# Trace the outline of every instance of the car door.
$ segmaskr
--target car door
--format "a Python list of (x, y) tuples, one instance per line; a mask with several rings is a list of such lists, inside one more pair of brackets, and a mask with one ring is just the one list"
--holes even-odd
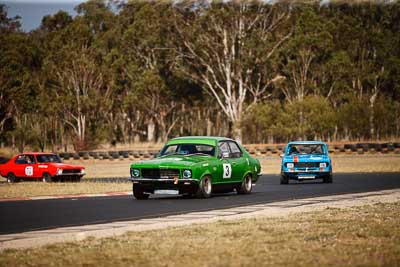
[(31, 178), (35, 177), (34, 169), (35, 165), (35, 159), (33, 155), (30, 155), (25, 154), (18, 156), (15, 161), (15, 173), (14, 173), (17, 177), (26, 178)]
[(218, 169), (219, 176), (217, 180), (218, 183), (227, 183), (232, 182), (232, 164), (230, 161), (230, 156), (231, 152), (229, 146), (229, 145), (226, 141), (223, 141), (219, 142), (219, 154), (220, 162), (219, 171)]
[(25, 174), (27, 178), (30, 178), (39, 177), (38, 172), (38, 168), (36, 163), (36, 159), (34, 155), (28, 154), (27, 153), (26, 158), (27, 164), (25, 168)]
[(15, 176), (20, 177), (25, 177), (25, 168), (27, 165), (27, 163), (25, 159), (25, 155), (19, 155), (15, 160), (13, 169), (9, 171), (12, 172), (13, 172)]
[(243, 157), (243, 153), (237, 143), (233, 141), (228, 141), (229, 146), (231, 151), (230, 158), (229, 160), (232, 165), (232, 180), (238, 182), (236, 181), (241, 181), (247, 169), (247, 162), (245, 158)]

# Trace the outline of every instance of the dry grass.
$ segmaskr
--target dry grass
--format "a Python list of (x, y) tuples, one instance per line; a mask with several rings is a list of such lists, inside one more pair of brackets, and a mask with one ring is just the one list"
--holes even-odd
[(131, 191), (131, 183), (87, 183), (83, 182), (79, 183), (53, 183), (31, 182), (24, 182), (13, 184), (8, 184), (3, 181), (0, 185), (0, 198), (13, 198), (30, 197), (39, 196), (58, 195), (81, 194), (90, 194), (99, 193), (112, 192)]
[(10, 250), (0, 253), (0, 266), (308, 266), (400, 266), (400, 203), (394, 204), (380, 204), (349, 209), (328, 209), (318, 212), (298, 214), (280, 218), (258, 218), (236, 221), (230, 221), (153, 231), (129, 233), (118, 238), (90, 239), (82, 242), (66, 243), (51, 245), (40, 249)]
[[(335, 173), (344, 172), (400, 172), (400, 155), (332, 155), (333, 169)], [(135, 161), (131, 159), (107, 160), (92, 160), (70, 160), (66, 162), (84, 165), (86, 168), (87, 174), (84, 178), (101, 177), (129, 177), (129, 172), (130, 164)], [(266, 157), (260, 158), (262, 166), (262, 172), (266, 174), (276, 174), (280, 173), (280, 167), (281, 159), (277, 156)]]

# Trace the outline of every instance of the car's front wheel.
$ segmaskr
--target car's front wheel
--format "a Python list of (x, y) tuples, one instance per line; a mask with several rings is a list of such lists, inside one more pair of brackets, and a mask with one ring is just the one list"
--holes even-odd
[(209, 176), (204, 176), (200, 182), (198, 190), (196, 194), (196, 197), (201, 198), (208, 198), (210, 197), (212, 192), (212, 188), (211, 177)]
[(9, 173), (7, 176), (7, 182), (10, 183), (14, 183), (18, 182), (18, 178), (12, 173)]
[(45, 183), (49, 183), (52, 182), (53, 179), (52, 178), (50, 174), (48, 173), (44, 173), (42, 177), (42, 181)]
[(324, 177), (323, 179), (323, 183), (332, 183), (333, 179), (332, 174), (328, 174), (330, 175)]
[(247, 194), (251, 193), (252, 189), (252, 180), (250, 175), (246, 175), (246, 176), (243, 180), (241, 186), (238, 188), (237, 193), (240, 194)]
[(283, 174), (282, 173), (280, 180), (280, 184), (288, 184), (289, 182), (289, 177), (287, 175)]
[(140, 185), (137, 185), (133, 184), (133, 196), (137, 199), (139, 200), (143, 200), (148, 199), (150, 195), (144, 192)]

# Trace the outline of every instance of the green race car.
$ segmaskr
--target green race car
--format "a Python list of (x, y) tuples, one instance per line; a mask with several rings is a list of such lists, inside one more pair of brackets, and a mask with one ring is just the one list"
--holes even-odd
[(253, 183), (255, 183), (260, 175), (261, 169), (259, 161), (249, 155), (245, 149), (232, 139), (221, 137), (182, 137), (172, 139), (165, 145), (155, 159), (132, 163), (130, 169), (131, 180), (133, 183), (133, 194), (136, 199), (147, 199), (150, 194), (187, 194), (202, 198), (206, 198), (210, 197), (212, 192), (230, 192), (235, 190), (240, 194), (247, 194), (251, 192)]

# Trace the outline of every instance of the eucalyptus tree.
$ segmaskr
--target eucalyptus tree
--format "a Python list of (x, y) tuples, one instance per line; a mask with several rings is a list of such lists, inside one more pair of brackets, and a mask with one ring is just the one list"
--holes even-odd
[[(144, 3), (129, 2), (126, 8), (133, 11), (132, 13), (124, 12), (121, 15), (124, 22), (128, 21), (121, 42), (120, 53), (125, 63), (121, 68), (128, 82), (128, 94), (135, 97), (137, 101), (131, 104), (138, 106), (145, 113), (147, 129), (147, 141), (151, 142), (156, 140), (156, 126), (160, 132), (159, 136), (164, 141), (168, 136), (178, 120), (176, 109), (177, 103), (174, 99), (174, 89), (169, 86), (166, 81), (171, 75), (171, 69), (175, 60), (175, 50), (172, 46), (172, 39), (171, 34), (172, 24), (171, 20), (172, 10), (172, 4), (152, 2)], [(131, 17), (130, 22), (128, 17)]]
[[(285, 100), (291, 103), (297, 101), (301, 101), (309, 94), (321, 94), (318, 91), (319, 84), (316, 84), (320, 78), (318, 75), (318, 71), (326, 62), (329, 58), (333, 43), (333, 39), (329, 29), (333, 26), (329, 20), (324, 19), (321, 15), (316, 13), (315, 6), (309, 7), (307, 6), (297, 14), (299, 17), (295, 19), (294, 33), (291, 39), (282, 50), (283, 58), (282, 73), (285, 78), (285, 80), (280, 87), (285, 96)], [(332, 92), (333, 86), (330, 91), (326, 93), (328, 97)]]
[(223, 2), (208, 1), (183, 3), (175, 7), (175, 27), (179, 37), (177, 39), (180, 56), (177, 67), (188, 78), (200, 85), (212, 95), (220, 109), (226, 116), (227, 120), (232, 124), (232, 136), (241, 141), (242, 135), (240, 124), (247, 101), (254, 100), (255, 103), (266, 93), (269, 87), (277, 78), (276, 73), (271, 67), (271, 58), (282, 44), (289, 39), (292, 34), (292, 30), (286, 26), (291, 14), (291, 8), (289, 4), (281, 2), (270, 4), (260, 1), (231, 1)]
[[(30, 36), (21, 31), (18, 17), (12, 18), (8, 18), (6, 10), (4, 5), (0, 5), (0, 137), (0, 143), (9, 138), (13, 147), (18, 147), (18, 151), (23, 151), (26, 144), (31, 143), (31, 120), (34, 118), (29, 114), (33, 114), (37, 108), (37, 103), (35, 99), (37, 95), (37, 89), (31, 76), (38, 71), (40, 64), (40, 55), (37, 48), (31, 41)], [(7, 128), (7, 133), (4, 132)]]

